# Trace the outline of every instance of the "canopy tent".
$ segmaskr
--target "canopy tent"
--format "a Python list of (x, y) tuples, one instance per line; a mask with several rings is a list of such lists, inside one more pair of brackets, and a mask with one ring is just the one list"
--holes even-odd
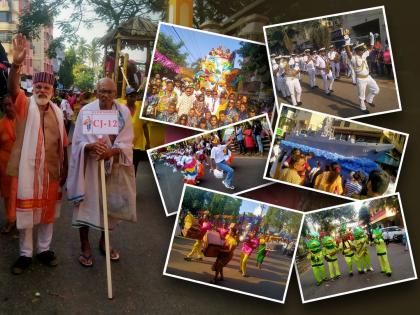
[[(134, 78), (136, 70), (129, 66), (128, 54), (122, 54), (121, 51), (126, 48), (135, 49), (146, 49), (146, 54), (145, 73), (148, 73), (148, 66), (150, 65), (151, 55), (157, 31), (157, 24), (151, 20), (138, 16), (136, 16), (122, 23), (116, 28), (110, 31), (100, 39), (100, 43), (105, 47), (105, 53), (104, 72), (116, 82), (118, 89), (118, 93), (124, 100), (127, 83), (138, 89), (140, 84), (138, 81), (135, 87)], [(112, 48), (113, 55), (112, 57), (108, 56), (109, 48)], [(120, 58), (122, 58), (122, 68), (120, 69)], [(110, 65), (114, 73), (112, 73), (111, 69), (107, 69)], [(122, 77), (120, 77), (120, 70), (121, 70)], [(111, 57), (114, 59), (110, 62)]]

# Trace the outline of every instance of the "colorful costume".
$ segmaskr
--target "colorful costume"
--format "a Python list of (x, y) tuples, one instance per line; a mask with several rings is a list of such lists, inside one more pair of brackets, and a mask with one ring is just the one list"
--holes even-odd
[(324, 257), (328, 264), (330, 279), (337, 278), (341, 277), (341, 273), (339, 268), (337, 256), (336, 256), (338, 249), (334, 240), (331, 236), (326, 236), (322, 239), (323, 247), (324, 245), (323, 252)]
[[(195, 254), (199, 260), (203, 259), (202, 246), (202, 239), (197, 239), (194, 244), (191, 251), (190, 252), (187, 256), (187, 260), (191, 260), (191, 259)], [(202, 235), (204, 236), (207, 231), (211, 230), (212, 226), (210, 222), (206, 221), (205, 221), (200, 224), (201, 234)]]
[(392, 271), (388, 260), (386, 244), (382, 236), (382, 231), (378, 229), (375, 229), (371, 232), (373, 232), (373, 238), (374, 238), (373, 242), (375, 245), (376, 251), (380, 264), (381, 268), (381, 272), (386, 273), (387, 277), (392, 275)]
[(368, 246), (369, 242), (362, 228), (358, 227), (354, 227), (353, 234), (355, 239), (353, 242), (354, 245), (356, 250), (355, 255), (356, 262), (359, 263), (361, 269), (365, 272), (368, 270), (373, 271), (373, 269), (371, 265), (370, 256), (367, 246)]
[(354, 249), (355, 248), (352, 242), (349, 238), (344, 236), (340, 244), (339, 248), (344, 256), (344, 258), (346, 262), (349, 275), (353, 275), (353, 264), (355, 264), (359, 273), (361, 272), (361, 268), (359, 262), (356, 258), (355, 256)]
[(308, 252), (307, 259), (310, 260), (312, 269), (317, 285), (321, 284), (323, 280), (327, 280), (326, 276), (325, 267), (323, 261), (323, 254), (319, 240), (315, 239), (310, 239), (307, 244)]
[(195, 185), (196, 183), (196, 178), (198, 174), (198, 164), (197, 160), (194, 157), (191, 156), (187, 157), (183, 166), (184, 172), (184, 183)]
[(257, 261), (257, 265), (261, 266), (268, 252), (266, 248), (266, 241), (264, 237), (261, 237), (259, 241), (259, 245), (258, 247), (256, 261)]
[(247, 261), (249, 257), (252, 253), (254, 249), (258, 246), (259, 242), (257, 239), (247, 237), (244, 241), (242, 246), (240, 260), (240, 270), (243, 276), (246, 276), (246, 269)]

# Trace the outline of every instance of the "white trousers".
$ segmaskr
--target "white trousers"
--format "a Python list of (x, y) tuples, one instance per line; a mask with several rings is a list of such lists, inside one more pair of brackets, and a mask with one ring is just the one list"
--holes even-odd
[[(367, 78), (357, 78), (356, 85), (357, 83), (358, 93), (358, 97), (359, 95), (361, 109), (364, 110), (366, 109), (365, 102), (372, 103), (374, 98), (379, 92), (380, 90), (375, 80), (369, 75)], [(366, 94), (366, 88), (368, 91), (367, 97)]]
[(333, 86), (334, 80), (334, 78), (331, 71), (330, 70), (327, 74), (325, 70), (321, 70), (321, 74), (323, 81), (324, 85), (324, 89), (325, 93), (329, 93)]
[(302, 89), (298, 78), (288, 77), (286, 79), (286, 84), (290, 92), (290, 94), (292, 102), (293, 105), (297, 105), (301, 100), (301, 97)]
[(34, 229), (36, 231), (37, 251), (35, 252), (40, 253), (49, 250), (52, 239), (53, 231), (53, 223), (48, 224), (39, 224), (33, 228), (19, 229), (19, 238), (20, 252), (20, 256), (32, 257), (33, 255), (34, 233)]
[(352, 83), (355, 84), (356, 84), (356, 75), (354, 70), (351, 64), (352, 63), (348, 63), (348, 76), (351, 76), (352, 80)]
[(291, 95), (288, 88), (286, 84), (286, 80), (285, 77), (279, 76), (276, 81), (277, 85), (277, 89), (281, 92), (282, 96), (285, 98)]
[(310, 69), (308, 69), (309, 83), (310, 87), (314, 87), (316, 84), (316, 73), (315, 69), (308, 68)]
[(331, 69), (334, 79), (340, 76), (340, 62), (332, 62), (331, 65)]

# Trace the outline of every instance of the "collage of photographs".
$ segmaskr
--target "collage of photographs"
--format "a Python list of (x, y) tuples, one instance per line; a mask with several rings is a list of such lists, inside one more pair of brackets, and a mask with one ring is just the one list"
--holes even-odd
[[(57, 297), (63, 300), (77, 298), (87, 282), (95, 283), (95, 290), (115, 301), (123, 290), (136, 291), (129, 279), (147, 279), (151, 291), (158, 278), (175, 278), (177, 288), (191, 281), (196, 291), (205, 286), (283, 304), (295, 272), (302, 304), (418, 279), (403, 208), (404, 201), (398, 188), (410, 134), (359, 121), (361, 118), (403, 111), (400, 98), (386, 14), (383, 6), (276, 24), (255, 20), (263, 34), (241, 37), (236, 14), (222, 20), (227, 30), (222, 32), (218, 23), (204, 22), (205, 27), (193, 28), (193, 9), (184, 12), (183, 1), (169, 1), (166, 22), (135, 15), (115, 24), (102, 37), (67, 48), (52, 39), (52, 27), (36, 37), (24, 27), (25, 18), (19, 17), (19, 29), (4, 35), (0, 24), (0, 101), (0, 196), (4, 202), (0, 205), (2, 282), (14, 283), (12, 291), (24, 286), (30, 288), (27, 294), (35, 306)], [(170, 234), (156, 229), (146, 220), (165, 216), (174, 221), (167, 252), (155, 240)], [(38, 41), (49, 43), (49, 63), (37, 64)], [(150, 270), (139, 276), (133, 270), (143, 263), (143, 258), (161, 269), (155, 278)], [(0, 14), (11, 11), (15, 1), (0, 1)], [(13, 308), (16, 301), (5, 292), (0, 297)], [(73, 282), (64, 289), (57, 287), (59, 280)], [(138, 247), (139, 242), (147, 243), (148, 249)], [(164, 251), (165, 262), (156, 259)], [(20, 14), (35, 14), (28, 8)], [(123, 313), (136, 310), (127, 306)], [(43, 284), (41, 278), (52, 278)], [(138, 235), (140, 221), (143, 231)]]

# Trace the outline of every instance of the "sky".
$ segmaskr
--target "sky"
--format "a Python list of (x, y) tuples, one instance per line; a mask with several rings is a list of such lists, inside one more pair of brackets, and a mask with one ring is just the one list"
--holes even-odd
[[(246, 200), (242, 200), (242, 204), (239, 211), (241, 214), (250, 212), (254, 213), (255, 209), (260, 206), (263, 206), (259, 203)], [(263, 215), (265, 215), (266, 211), (267, 211), (266, 206), (264, 206)]]
[[(197, 59), (205, 57), (210, 52), (212, 48), (215, 48), (221, 45), (231, 51), (238, 50), (241, 46), (238, 44), (242, 41), (234, 39), (216, 35), (209, 34), (197, 31), (162, 24), (160, 28), (160, 32), (171, 37), (176, 42), (180, 41), (179, 37), (183, 40), (185, 45), (181, 48), (181, 52), (187, 52), (189, 55), (187, 60), (190, 64), (196, 61)], [(239, 68), (240, 57), (236, 56), (234, 67)]]

